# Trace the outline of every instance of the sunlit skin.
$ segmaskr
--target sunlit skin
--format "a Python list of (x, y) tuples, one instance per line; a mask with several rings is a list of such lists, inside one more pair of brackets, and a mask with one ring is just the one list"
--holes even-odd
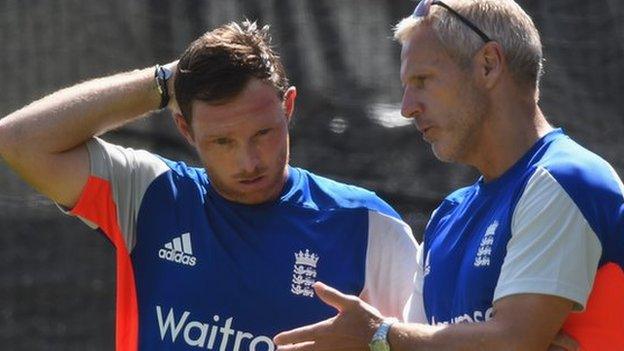
[(293, 86), (286, 92), (282, 101), (272, 86), (257, 79), (251, 79), (241, 93), (233, 99), (224, 104), (212, 105), (202, 101), (194, 101), (192, 105), (192, 121), (190, 127), (179, 113), (175, 117), (177, 126), (186, 139), (197, 151), (208, 174), (214, 188), (220, 195), (231, 201), (244, 204), (258, 204), (273, 201), (279, 197), (287, 178), (289, 155), (289, 140), (288, 127), (294, 108), (296, 90)]
[(471, 68), (463, 69), (446, 54), (438, 39), (428, 26), (417, 28), (402, 48), (401, 57), (401, 79), (404, 89), (402, 104), (402, 115), (407, 118), (411, 118), (425, 140), (430, 143), (435, 156), (443, 161), (469, 163), (471, 150), (476, 150), (475, 143), (481, 139), (489, 103), (482, 88), (473, 80)]

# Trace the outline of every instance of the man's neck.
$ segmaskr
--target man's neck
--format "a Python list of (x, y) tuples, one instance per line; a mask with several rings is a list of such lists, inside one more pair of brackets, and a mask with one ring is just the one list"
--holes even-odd
[(486, 182), (494, 180), (501, 176), (509, 169), (542, 137), (553, 129), (548, 123), (536, 103), (518, 103), (508, 104), (493, 112), (486, 120), (478, 144), (475, 149), (474, 156), (468, 163), (477, 168), (484, 178)]

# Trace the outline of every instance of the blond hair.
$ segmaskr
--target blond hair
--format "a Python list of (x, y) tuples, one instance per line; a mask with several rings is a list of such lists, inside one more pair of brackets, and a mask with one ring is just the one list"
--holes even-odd
[[(468, 19), (491, 38), (502, 46), (506, 57), (511, 74), (518, 83), (531, 85), (537, 88), (543, 72), (543, 56), (540, 36), (530, 16), (513, 0), (446, 0), (445, 2), (460, 14)], [(420, 25), (430, 25), (448, 54), (453, 58), (463, 67), (468, 67), (474, 54), (484, 45), (483, 40), (470, 28), (445, 8), (433, 5), (427, 17), (417, 18), (410, 16), (401, 20), (394, 28), (394, 38), (403, 44), (409, 39), (414, 28)]]

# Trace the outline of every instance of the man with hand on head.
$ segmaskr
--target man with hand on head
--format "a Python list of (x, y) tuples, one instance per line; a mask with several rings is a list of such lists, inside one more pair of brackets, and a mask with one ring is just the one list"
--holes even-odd
[[(94, 228), (98, 229), (115, 245), (117, 253), (117, 350), (186, 350), (192, 347), (223, 351), (227, 350), (274, 351), (271, 337), (279, 331), (332, 316), (334, 311), (314, 297), (312, 285), (317, 279), (325, 281), (376, 306), (385, 315), (401, 316), (412, 290), (416, 266), (416, 245), (408, 226), (400, 220), (398, 214), (372, 192), (333, 181), (289, 165), (289, 125), (295, 107), (296, 89), (289, 84), (279, 58), (270, 45), (269, 30), (248, 22), (227, 24), (203, 35), (189, 46), (178, 62), (93, 80), (56, 92), (0, 120), (0, 156), (30, 184)], [(179, 131), (196, 150), (204, 168), (197, 168), (162, 158), (147, 151), (124, 148), (104, 141), (96, 136), (147, 113), (163, 107), (174, 107), (174, 118)]]
[[(416, 290), (411, 300), (409, 323), (395, 323), (359, 299), (318, 283), (315, 287), (318, 296), (338, 310), (338, 315), (328, 320), (280, 334), (274, 339), (282, 351), (339, 349), (384, 351), (425, 350), (546, 350), (561, 329), (576, 339), (584, 350), (624, 351), (624, 188), (613, 168), (606, 161), (576, 143), (561, 130), (551, 127), (538, 106), (543, 57), (539, 34), (530, 17), (513, 0), (422, 0), (413, 14), (398, 24), (394, 35), (402, 45), (400, 77), (404, 87), (402, 114), (412, 120), (439, 160), (471, 165), (482, 173), (477, 182), (448, 196), (430, 217), (420, 252)], [(561, 348), (568, 348), (565, 343), (554, 342)]]

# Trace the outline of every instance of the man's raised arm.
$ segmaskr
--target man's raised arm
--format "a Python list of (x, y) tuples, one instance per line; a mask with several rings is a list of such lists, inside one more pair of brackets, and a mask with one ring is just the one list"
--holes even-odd
[(63, 89), (30, 104), (16, 111), (0, 120), (0, 156), (25, 180), (37, 190), (51, 199), (64, 206), (71, 207), (76, 203), (89, 175), (89, 158), (85, 144), (91, 138), (123, 124), (158, 107), (160, 102), (160, 94), (154, 79), (154, 66), (143, 69), (92, 80)]

